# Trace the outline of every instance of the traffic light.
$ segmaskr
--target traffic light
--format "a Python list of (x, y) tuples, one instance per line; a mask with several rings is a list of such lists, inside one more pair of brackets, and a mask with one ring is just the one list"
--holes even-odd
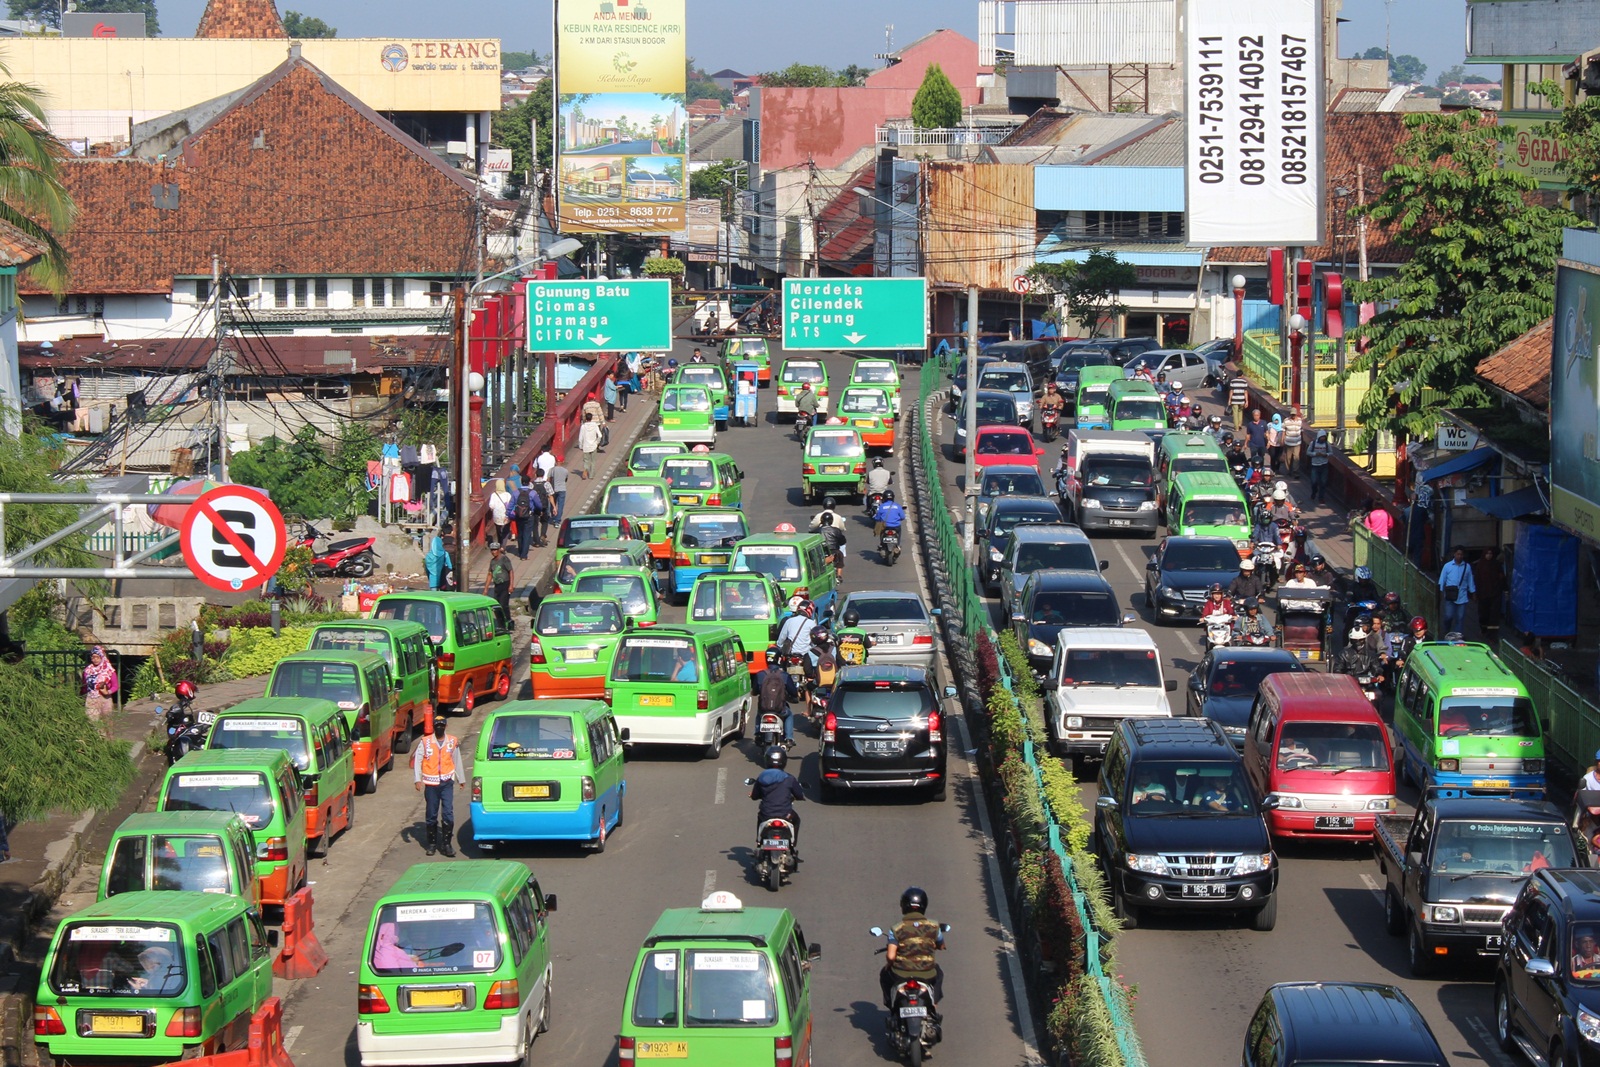
[(1298, 260), (1295, 265), (1295, 285), (1296, 301), (1293, 309), (1305, 315), (1308, 320), (1312, 317), (1310, 313), (1314, 305), (1312, 285), (1313, 263), (1308, 260)]

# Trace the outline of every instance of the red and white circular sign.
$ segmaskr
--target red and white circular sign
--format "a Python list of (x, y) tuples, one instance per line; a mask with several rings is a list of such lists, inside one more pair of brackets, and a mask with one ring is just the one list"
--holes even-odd
[(261, 587), (274, 575), (282, 563), (289, 541), (280, 511), (261, 491), (248, 487), (228, 484), (205, 492), (187, 509), (180, 531), (180, 544), (185, 562), (198, 580), (219, 591), (232, 592)]
[(1031, 291), (1032, 287), (1032, 280), (1025, 275), (1018, 275), (1013, 277), (1011, 284), (1012, 291), (1018, 294), (1025, 294)]

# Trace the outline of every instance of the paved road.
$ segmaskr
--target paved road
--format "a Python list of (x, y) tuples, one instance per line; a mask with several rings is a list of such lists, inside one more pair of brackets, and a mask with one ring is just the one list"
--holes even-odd
[[(1176, 915), (1142, 915), (1139, 929), (1123, 934), (1118, 957), (1125, 979), (1136, 987), (1135, 1023), (1150, 1063), (1155, 1066), (1221, 1067), (1238, 1063), (1248, 1017), (1269, 984), (1293, 980), (1359, 980), (1397, 984), (1419, 1005), (1453, 1063), (1512, 1064), (1493, 1043), (1491, 994), (1487, 968), (1438, 980), (1413, 980), (1406, 969), (1402, 940), (1384, 934), (1376, 868), (1368, 846), (1318, 846), (1289, 845), (1283, 849), (1277, 929), (1270, 933), (1251, 932), (1242, 920)], [(1184, 678), (1200, 659), (1197, 628), (1150, 625), (1143, 598), (1143, 568), (1156, 543), (1135, 538), (1096, 536), (1097, 554), (1112, 563), (1106, 574), (1127, 610), (1136, 611), (1161, 648), (1168, 677)], [(942, 459), (941, 470), (949, 499), (956, 501), (964, 479), (949, 450), (953, 429), (948, 415), (938, 414), (932, 426)], [(1092, 812), (1097, 791), (1092, 780), (1081, 787), (1085, 807)], [(1058, 445), (1049, 445), (1041, 459), (1047, 472), (1054, 464)]]

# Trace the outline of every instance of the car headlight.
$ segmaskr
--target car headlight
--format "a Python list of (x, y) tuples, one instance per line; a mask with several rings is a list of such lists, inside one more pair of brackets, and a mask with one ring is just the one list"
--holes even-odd
[(1080, 716), (1068, 716), (1065, 721), (1067, 729), (1081, 729), (1083, 725), (1083, 718)]
[(1583, 1038), (1592, 1044), (1600, 1044), (1600, 1017), (1579, 1006), (1576, 1013), (1575, 1020), (1578, 1031)]
[(1251, 551), (1252, 549), (1252, 543), (1247, 539), (1235, 540), (1236, 549), (1242, 552)]
[(1303, 807), (1303, 799), (1297, 796), (1281, 794), (1271, 794), (1275, 797), (1278, 809), (1299, 809)]
[(1162, 585), (1159, 590), (1159, 595), (1166, 598), (1177, 599), (1182, 595), (1175, 588)]
[(1522, 769), (1524, 773), (1535, 774), (1544, 772), (1544, 759), (1527, 759), (1522, 761)]
[(1030, 655), (1042, 657), (1051, 657), (1053, 653), (1049, 646), (1042, 642), (1031, 638), (1028, 642), (1028, 651)]
[(1370, 799), (1367, 804), (1366, 810), (1373, 811), (1394, 811), (1397, 807), (1397, 801), (1395, 797), (1382, 797)]
[(1459, 768), (1459, 760), (1454, 758), (1443, 758), (1439, 760), (1439, 770), (1449, 772), (1457, 772)]
[(1080, 505), (1087, 509), (1101, 509), (1102, 503), (1096, 499), (1086, 497), (1081, 499)]
[(1428, 920), (1435, 923), (1452, 924), (1460, 922), (1460, 911), (1456, 906), (1436, 905), (1427, 905)]
[(1245, 854), (1240, 856), (1236, 862), (1232, 872), (1233, 876), (1239, 876), (1259, 873), (1270, 869), (1272, 861), (1272, 853), (1263, 854)]
[(1002, 562), (1004, 558), (1003, 554), (998, 549), (991, 547), (989, 550), (989, 557), (992, 562), (997, 564)]
[(1129, 854), (1126, 858), (1127, 865), (1130, 869), (1158, 876), (1170, 876), (1170, 871), (1166, 863), (1159, 855), (1141, 855)]
[(1149, 511), (1155, 511), (1157, 507), (1155, 500), (1147, 500), (1140, 502), (1137, 510), (1142, 512)]

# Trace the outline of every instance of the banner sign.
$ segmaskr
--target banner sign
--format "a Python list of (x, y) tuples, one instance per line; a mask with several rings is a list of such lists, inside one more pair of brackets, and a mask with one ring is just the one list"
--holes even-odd
[(1600, 539), (1600, 373), (1597, 369), (1596, 339), (1600, 337), (1600, 266), (1584, 266), (1563, 259), (1558, 263), (1551, 385), (1551, 453), (1550, 476), (1552, 515), (1556, 523), (1592, 542)]
[(687, 259), (692, 262), (714, 262), (720, 259), (722, 218), (721, 213), (721, 201), (716, 199), (696, 199), (688, 202), (687, 225)]
[(1323, 203), (1321, 30), (1317, 0), (1187, 0), (1186, 37), (1187, 170), (1186, 177), (1188, 244), (1210, 246), (1314, 246), (1322, 243)]
[(1529, 117), (1501, 114), (1497, 120), (1498, 131), (1503, 141), (1502, 164), (1506, 169), (1534, 178), (1545, 188), (1565, 189), (1569, 182), (1567, 171), (1568, 153), (1560, 141), (1545, 131), (1555, 120), (1555, 116)]
[(687, 155), (685, 0), (558, 0), (556, 11), (557, 196), (560, 228), (564, 232), (660, 233), (681, 231), (686, 227)]

